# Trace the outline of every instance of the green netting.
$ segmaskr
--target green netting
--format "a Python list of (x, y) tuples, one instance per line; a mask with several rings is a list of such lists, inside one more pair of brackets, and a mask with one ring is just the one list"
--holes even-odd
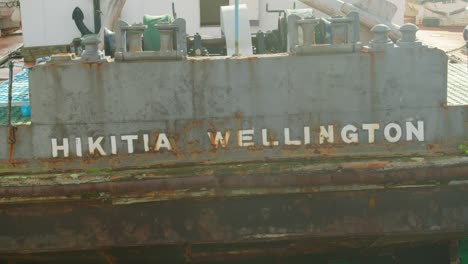
[(144, 50), (147, 51), (159, 51), (160, 49), (160, 35), (158, 31), (154, 26), (155, 25), (162, 22), (171, 22), (171, 17), (170, 15), (166, 15), (156, 16), (145, 15), (143, 18), (143, 22), (146, 26), (147, 24), (147, 28), (144, 32), (143, 38)]

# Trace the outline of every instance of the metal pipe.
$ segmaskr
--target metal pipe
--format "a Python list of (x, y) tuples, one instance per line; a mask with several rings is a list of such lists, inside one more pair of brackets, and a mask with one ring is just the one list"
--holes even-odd
[(13, 79), (13, 69), (14, 65), (12, 61), (10, 60), (8, 65), (9, 67), (9, 77), (8, 96), (8, 126), (11, 126), (11, 117), (12, 101), (12, 97)]
[(8, 160), (11, 165), (13, 162), (13, 160), (14, 146), (16, 142), (16, 132), (17, 128), (16, 127), (12, 125), (11, 117), (12, 113), (12, 100), (13, 78), (13, 71), (14, 65), (12, 60), (10, 60), (9, 63), (9, 77), (8, 98), (8, 128), (7, 126), (8, 136), (7, 141), (9, 145), (9, 158)]
[(172, 2), (172, 12), (174, 21), (176, 18), (177, 20), (177, 14), (175, 8), (175, 4), (176, 3)]
[(235, 0), (235, 55), (238, 56), (239, 54), (239, 0)]
[(95, 34), (99, 34), (99, 33), (101, 29), (101, 5), (100, 0), (95, 0), (93, 1), (94, 11), (94, 22)]
[(269, 5), (267, 2), (266, 7), (266, 12), (269, 13), (278, 13), (279, 15), (284, 14), (282, 15), (286, 15), (286, 12), (283, 10), (277, 10), (269, 9)]

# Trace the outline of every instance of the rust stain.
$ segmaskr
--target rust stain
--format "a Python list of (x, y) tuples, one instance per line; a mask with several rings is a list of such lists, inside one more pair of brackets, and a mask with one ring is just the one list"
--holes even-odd
[(338, 146), (327, 145), (325, 144), (326, 145), (322, 145), (319, 147), (313, 147), (311, 148), (315, 151), (313, 152), (322, 155), (320, 156), (324, 156), (328, 157), (333, 155), (337, 152), (340, 147)]
[[(123, 197), (155, 197), (161, 199), (165, 196), (169, 199), (193, 195), (208, 190), (215, 190), (219, 195), (223, 195), (224, 191), (236, 191), (240, 194), (249, 195), (271, 193), (277, 193), (279, 187), (287, 192), (295, 190), (301, 192), (316, 191), (316, 188), (307, 189), (313, 187), (320, 187), (320, 185), (335, 186), (336, 190), (345, 185), (379, 185), (394, 184), (402, 181), (409, 182), (422, 182), (447, 181), (447, 174), (453, 180), (461, 180), (466, 179), (468, 172), (468, 166), (464, 165), (444, 167), (436, 167), (428, 166), (388, 170), (382, 171), (377, 169), (387, 163), (377, 163), (376, 168), (370, 168), (368, 162), (356, 163), (350, 164), (336, 164), (334, 170), (321, 170), (310, 171), (311, 167), (300, 170), (300, 166), (279, 163), (273, 166), (264, 167), (255, 163), (249, 166), (231, 168), (227, 165), (216, 168), (207, 168), (203, 171), (197, 171), (188, 167), (183, 169), (182, 173), (171, 175), (169, 170), (165, 170), (149, 179), (132, 178), (129, 173), (123, 172), (122, 177), (113, 176), (115, 181), (95, 183), (91, 182), (78, 184), (62, 184), (0, 187), (0, 197), (2, 197), (2, 203), (21, 203), (33, 201), (43, 202), (48, 200), (93, 201), (100, 201), (104, 202), (114, 198)], [(412, 166), (419, 166), (418, 164), (408, 162)], [(245, 177), (249, 175), (257, 175), (254, 177)], [(164, 176), (167, 178), (153, 178), (158, 177)]]
[(389, 162), (369, 162), (367, 167), (370, 168), (386, 168), (384, 167), (388, 166)]
[(99, 253), (104, 259), (107, 264), (112, 264), (117, 263), (117, 260), (113, 257), (111, 253), (109, 253), (105, 250), (100, 250), (98, 251)]
[(9, 124), (7, 129), (8, 133), (8, 141), (7, 139), (9, 146), (9, 157), (8, 162), (9, 164), (13, 164), (14, 151), (14, 147), (16, 143), (17, 139), (16, 138), (16, 133), (18, 129), (18, 128)]
[(191, 244), (187, 244), (185, 247), (184, 257), (186, 262), (191, 263), (193, 259), (192, 246)]
[(177, 159), (181, 159), (184, 157), (183, 153), (180, 148), (178, 143), (180, 138), (180, 136), (177, 132), (177, 134), (173, 134), (170, 136), (168, 138), (172, 147), (172, 151), (171, 152)]
[(242, 119), (243, 115), (242, 112), (237, 112), (235, 113), (234, 114), (234, 118), (237, 119)]
[(342, 168), (362, 169), (369, 168), (374, 169), (385, 168), (387, 165), (388, 167), (389, 162), (384, 162), (386, 161), (380, 162), (381, 161), (377, 161), (375, 162), (352, 162), (345, 164), (347, 165)]
[(375, 198), (374, 196), (371, 196), (369, 200), (369, 204), (368, 205), (370, 209), (374, 209), (376, 207), (376, 203)]
[(199, 119), (195, 119), (191, 121), (192, 126), (195, 127), (199, 127), (203, 125), (204, 124), (204, 120)]
[(212, 146), (212, 150), (216, 151), (219, 148), (223, 148), (227, 146), (228, 144), (229, 139), (231, 138), (231, 134), (232, 134), (230, 130), (226, 130), (224, 133), (224, 136), (220, 141), (221, 146), (218, 145), (218, 141), (216, 138), (216, 133), (217, 129), (213, 130), (209, 129), (212, 134), (213, 135), (209, 137), (211, 146)]
[(13, 144), (9, 144), (9, 156), (8, 163), (12, 165), (13, 164), (14, 148), (15, 145)]
[(242, 125), (243, 113), (238, 111), (239, 112), (235, 112), (234, 116), (235, 120), (235, 124), (238, 129), (241, 129), (242, 127)]
[[(43, 216), (45, 211), (43, 205), (34, 204), (30, 206), (14, 207), (10, 207), (0, 206), (0, 213), (1, 213), (8, 216), (29, 217)], [(47, 210), (47, 214), (50, 215), (59, 215), (68, 214), (72, 212), (74, 210), (70, 207), (63, 206), (61, 207), (56, 207), (48, 208)], [(83, 202), (82, 205), (86, 205)]]

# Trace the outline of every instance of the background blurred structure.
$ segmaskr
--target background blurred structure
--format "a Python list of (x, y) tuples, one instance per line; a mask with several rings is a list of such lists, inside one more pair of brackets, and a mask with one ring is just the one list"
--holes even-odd
[(465, 0), (435, 1), (421, 0), (407, 0), (405, 16), (412, 22), (426, 26), (466, 26), (468, 23), (468, 2)]
[(2, 35), (2, 31), (7, 32), (13, 31), (19, 28), (21, 24), (21, 16), (19, 6), (19, 0), (0, 0), (0, 36)]

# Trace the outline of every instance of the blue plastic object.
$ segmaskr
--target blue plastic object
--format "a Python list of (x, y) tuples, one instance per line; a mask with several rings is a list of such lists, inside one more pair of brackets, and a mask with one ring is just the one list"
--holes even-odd
[[(12, 99), (12, 106), (29, 106), (30, 102), (29, 97), (29, 78), (28, 80), (29, 69), (25, 69), (14, 76), (13, 82)], [(8, 92), (9, 80), (4, 82), (0, 83), (0, 106), (4, 107), (8, 105)]]
[(24, 117), (30, 117), (31, 115), (30, 106), (28, 105), (24, 106), (21, 106), (21, 115)]

